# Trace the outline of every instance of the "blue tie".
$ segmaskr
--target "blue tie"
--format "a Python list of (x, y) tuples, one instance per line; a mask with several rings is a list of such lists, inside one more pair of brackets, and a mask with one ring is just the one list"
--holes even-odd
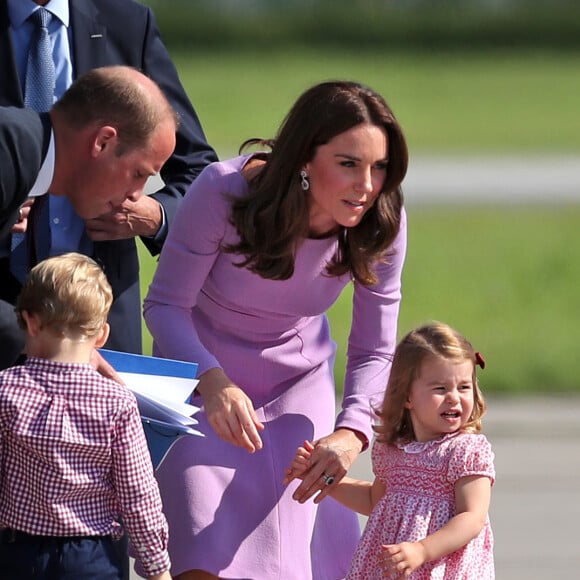
[(55, 88), (55, 68), (52, 53), (52, 48), (49, 37), (48, 26), (53, 14), (41, 6), (29, 17), (36, 27), (31, 42), (28, 56), (25, 81), (24, 98), (25, 106), (40, 112), (48, 111), (52, 107)]
[[(24, 91), (24, 105), (41, 113), (47, 111), (52, 107), (55, 87), (55, 68), (52, 53), (52, 48), (48, 31), (48, 26), (53, 14), (41, 6), (30, 15), (29, 19), (33, 22), (35, 29), (32, 36), (28, 55)], [(28, 243), (33, 242), (29, 235), (28, 241), (26, 233), (12, 235), (11, 245), (10, 266), (11, 273), (23, 284), (30, 267)], [(37, 198), (35, 204), (39, 202), (41, 198)]]

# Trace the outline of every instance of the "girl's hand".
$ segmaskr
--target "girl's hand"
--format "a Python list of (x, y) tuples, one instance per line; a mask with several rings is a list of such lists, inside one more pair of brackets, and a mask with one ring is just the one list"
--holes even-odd
[(289, 467), (285, 471), (286, 475), (283, 481), (285, 485), (289, 484), (294, 478), (303, 479), (304, 475), (310, 466), (311, 453), (314, 449), (313, 443), (305, 440), (304, 446), (297, 449), (296, 454)]
[(316, 494), (315, 503), (321, 502), (344, 476), (362, 449), (362, 442), (353, 430), (346, 429), (339, 429), (333, 433), (314, 442), (307, 470), (302, 473), (302, 482), (293, 494), (293, 499), (303, 503)]
[(388, 578), (406, 578), (410, 576), (412, 572), (426, 561), (426, 552), (424, 546), (419, 542), (401, 542), (403, 543), (382, 546), (383, 551), (379, 558), (381, 567), (386, 574)]
[(264, 430), (264, 426), (258, 419), (251, 400), (241, 388), (231, 382), (221, 369), (214, 368), (201, 375), (197, 390), (202, 396), (207, 417), (210, 424), (218, 436), (227, 442), (246, 449), (251, 453), (262, 448), (263, 444), (258, 431)]

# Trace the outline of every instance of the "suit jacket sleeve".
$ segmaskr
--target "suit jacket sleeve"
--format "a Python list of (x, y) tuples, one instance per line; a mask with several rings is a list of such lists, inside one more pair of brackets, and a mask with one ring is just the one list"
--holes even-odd
[[(189, 186), (207, 164), (217, 160), (214, 150), (208, 145), (197, 115), (180, 81), (175, 67), (162, 40), (152, 11), (148, 9), (148, 18), (143, 57), (143, 71), (158, 83), (179, 115), (180, 125), (177, 135), (175, 151), (162, 168), (161, 175), (166, 185), (153, 195), (163, 206), (170, 227), (182, 198)], [(149, 239), (143, 239), (145, 244), (153, 255), (160, 251), (161, 245)]]
[[(137, 68), (157, 82), (179, 116), (180, 124), (176, 138), (175, 151), (160, 171), (165, 186), (153, 195), (163, 206), (169, 228), (189, 186), (206, 165), (218, 159), (215, 152), (208, 144), (196, 113), (181, 83), (177, 71), (163, 42), (152, 9), (134, 0), (85, 0), (70, 3), (73, 38), (72, 45), (76, 77), (93, 68), (118, 64)], [(164, 240), (159, 236), (155, 239), (142, 238), (152, 255), (158, 254)]]
[(16, 222), (20, 205), (25, 201), (29, 192), (32, 188), (38, 175), (46, 149), (47, 139), (40, 116), (32, 111), (11, 107), (0, 107), (0, 239), (7, 237), (10, 233), (11, 228)]

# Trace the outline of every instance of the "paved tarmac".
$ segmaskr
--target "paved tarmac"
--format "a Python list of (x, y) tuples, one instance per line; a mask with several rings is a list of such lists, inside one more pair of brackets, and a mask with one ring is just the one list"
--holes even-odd
[(492, 156), (488, 155), (424, 156), (411, 154), (408, 172), (403, 184), (406, 204), (445, 203), (478, 204), (482, 203), (515, 205), (524, 203), (545, 204), (580, 202), (580, 155), (512, 155)]
[[(544, 204), (580, 202), (580, 155), (490, 155), (427, 155), (415, 155), (411, 152), (408, 173), (402, 185), (406, 204), (427, 203), (454, 203), (469, 204), (478, 203), (511, 204), (531, 203)], [(158, 175), (148, 181), (145, 191), (151, 193), (157, 190), (163, 183)]]

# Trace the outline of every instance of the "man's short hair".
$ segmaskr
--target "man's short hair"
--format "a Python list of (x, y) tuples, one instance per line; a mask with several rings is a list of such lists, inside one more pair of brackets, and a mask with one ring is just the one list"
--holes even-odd
[(159, 125), (168, 118), (173, 119), (177, 129), (178, 123), (177, 115), (156, 83), (142, 74), (128, 66), (107, 66), (93, 69), (77, 78), (58, 101), (53, 106), (53, 110), (61, 114), (70, 126), (76, 129), (81, 129), (94, 124), (114, 126), (117, 130), (120, 142), (124, 151), (131, 150), (143, 146)]

